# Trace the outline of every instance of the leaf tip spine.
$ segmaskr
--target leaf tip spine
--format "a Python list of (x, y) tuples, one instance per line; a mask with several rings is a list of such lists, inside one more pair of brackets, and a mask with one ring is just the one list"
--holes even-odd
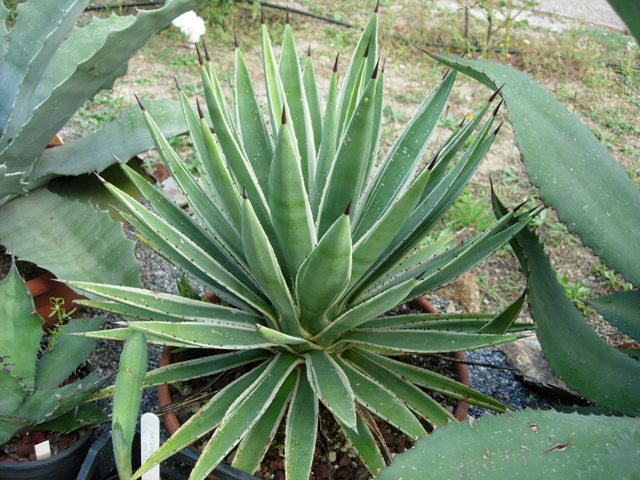
[(245, 200), (249, 199), (248, 198), (246, 190), (246, 189), (243, 185), (242, 190), (242, 198)]
[(286, 125), (287, 121), (286, 112), (286, 108), (287, 107), (283, 106), (281, 118), (281, 121), (282, 125)]
[(238, 49), (239, 47), (239, 43), (237, 35), (237, 32), (235, 28), (233, 28), (233, 39), (234, 49)]
[(501, 91), (504, 86), (504, 82), (497, 90), (493, 92), (489, 99), (489, 102), (491, 102), (499, 95)]
[(265, 23), (264, 10), (263, 6), (261, 9), (260, 7), (260, 21), (261, 25), (264, 25)]
[(380, 63), (380, 59), (378, 59), (374, 68), (371, 78), (375, 80), (378, 76), (379, 67)]
[(376, 4), (374, 8), (374, 13), (379, 13), (380, 4), (380, 0), (377, 0)]
[(181, 87), (177, 77), (174, 73), (173, 77), (176, 88), (179, 91), (181, 91)]
[(451, 71), (451, 68), (447, 68), (444, 73), (442, 77), (442, 81), (443, 80), (448, 76)]
[(495, 108), (492, 114), (494, 117), (497, 116), (498, 113), (501, 107), (504, 102), (504, 101), (502, 98), (501, 100)]
[(344, 211), (344, 215), (350, 215), (351, 206), (352, 202), (350, 200), (349, 202), (345, 208)]
[(336, 55), (333, 67), (333, 73), (337, 73), (338, 69), (339, 56), (339, 52), (337, 52)]
[(204, 37), (202, 42), (205, 55), (205, 59), (208, 61), (210, 61), (211, 60), (208, 49), (206, 43)]
[(139, 106), (142, 111), (146, 111), (146, 109), (144, 105), (136, 93), (134, 92), (133, 94), (136, 99), (137, 102)]
[(307, 57), (311, 57), (311, 46), (312, 45), (308, 44), (307, 53)]
[(364, 58), (368, 58), (370, 46), (371, 44), (371, 36), (369, 36), (368, 42), (366, 48), (364, 52)]
[(197, 44), (195, 44), (198, 60), (200, 66), (204, 65), (204, 63), (202, 55), (200, 50)]
[(204, 119), (204, 115), (198, 97), (196, 97), (196, 103), (198, 114), (200, 119)]
[(290, 12), (288, 8), (286, 10), (285, 22), (288, 26), (290, 23)]
[(500, 130), (504, 122), (501, 122), (495, 130), (494, 129), (493, 135), (496, 136)]

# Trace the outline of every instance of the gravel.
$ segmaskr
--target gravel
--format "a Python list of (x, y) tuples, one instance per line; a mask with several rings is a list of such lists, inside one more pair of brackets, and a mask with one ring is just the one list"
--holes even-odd
[[(180, 275), (180, 271), (146, 246), (136, 242), (135, 255), (140, 265), (142, 286), (151, 290), (172, 293), (176, 293), (176, 282)], [(99, 341), (89, 360), (94, 367), (100, 378), (108, 378), (113, 382), (118, 369), (119, 358), (124, 343), (112, 341)], [(154, 388), (144, 390), (141, 405), (141, 412), (154, 411), (157, 407), (157, 394)], [(148, 369), (157, 368), (162, 350), (161, 346), (148, 344)], [(103, 315), (106, 319), (105, 328), (115, 328), (114, 322), (120, 321), (121, 317), (109, 314)], [(110, 413), (111, 407), (111, 400), (105, 402), (105, 407)]]

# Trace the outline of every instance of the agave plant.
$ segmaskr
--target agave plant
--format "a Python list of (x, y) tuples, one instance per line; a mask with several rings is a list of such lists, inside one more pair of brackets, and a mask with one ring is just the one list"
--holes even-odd
[[(43, 351), (42, 342), (44, 333), (41, 318), (37, 315), (31, 295), (14, 264), (7, 277), (0, 282), (0, 327), (3, 333), (0, 343), (0, 390), (2, 394), (0, 401), (0, 445), (6, 444), (15, 434), (40, 430), (66, 433), (106, 420), (106, 414), (93, 403), (81, 403), (103, 386), (104, 382), (99, 381), (95, 372), (74, 381), (69, 381), (74, 373), (86, 360), (93, 350), (96, 343), (93, 339), (67, 335), (57, 335)], [(76, 333), (99, 328), (102, 318), (71, 320), (58, 331), (63, 334)]]
[[(125, 207), (120, 215), (137, 230), (142, 240), (223, 299), (223, 305), (127, 287), (71, 281), (72, 285), (98, 298), (83, 304), (124, 315), (130, 319), (120, 328), (88, 334), (93, 337), (128, 340), (126, 360), (134, 362), (120, 384), (110, 389), (128, 410), (114, 409), (116, 431), (130, 431), (121, 422), (130, 412), (139, 387), (210, 375), (244, 365), (247, 372), (218, 392), (133, 475), (134, 479), (194, 440), (213, 432), (189, 478), (202, 479), (236, 447), (232, 465), (248, 472), (256, 471), (286, 412), (285, 465), (287, 479), (309, 479), (315, 445), (320, 403), (332, 414), (369, 470), (374, 473), (385, 466), (371, 414), (388, 422), (412, 439), (428, 434), (420, 418), (437, 427), (454, 419), (427, 391), (437, 392), (502, 412), (507, 407), (451, 379), (391, 357), (412, 354), (480, 348), (513, 340), (507, 332), (523, 328), (514, 322), (523, 299), (499, 315), (440, 315), (418, 314), (383, 316), (395, 307), (447, 283), (503, 245), (530, 221), (535, 211), (507, 213), (482, 235), (456, 247), (432, 232), (466, 184), (498, 134), (490, 104), (495, 95), (447, 140), (430, 163), (422, 159), (456, 77), (452, 71), (426, 99), (395, 143), (376, 167), (380, 139), (384, 72), (377, 62), (377, 10), (365, 26), (339, 90), (336, 58), (323, 116), (311, 57), (302, 73), (290, 24), (286, 25), (278, 63), (264, 22), (261, 36), (268, 114), (261, 109), (241, 51), (236, 46), (233, 109), (229, 108), (205, 48), (199, 64), (213, 134), (198, 103), (196, 108), (180, 90), (180, 97), (202, 173), (195, 177), (180, 160), (141, 101), (142, 112), (161, 157), (188, 200), (192, 216), (175, 206), (126, 165), (124, 170), (148, 201), (149, 209), (113, 185), (106, 185)], [(161, 345), (231, 351), (139, 374), (141, 336)]]
[[(168, 0), (160, 9), (139, 11), (137, 15), (95, 17), (83, 25), (76, 25), (90, 0), (60, 0), (12, 2), (16, 12), (15, 21), (9, 22), (10, 12), (0, 0), (0, 244), (22, 259), (35, 263), (64, 278), (139, 285), (139, 269), (133, 253), (133, 246), (124, 236), (119, 225), (103, 213), (66, 195), (43, 188), (55, 177), (75, 176), (103, 170), (116, 162), (114, 155), (126, 161), (151, 147), (144, 123), (137, 118), (137, 108), (129, 108), (117, 119), (94, 134), (54, 148), (46, 148), (51, 140), (84, 103), (102, 90), (111, 88), (116, 80), (127, 73), (127, 61), (142, 48), (152, 35), (182, 13), (198, 6), (201, 0)], [(179, 106), (177, 102), (162, 100), (148, 103), (165, 134), (174, 135), (186, 132), (186, 127), (180, 115), (172, 114)]]

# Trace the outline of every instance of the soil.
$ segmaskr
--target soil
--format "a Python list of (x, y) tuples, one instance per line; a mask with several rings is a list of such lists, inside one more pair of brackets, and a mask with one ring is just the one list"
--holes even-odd
[(0, 447), (0, 462), (7, 462), (12, 463), (36, 461), (35, 450), (35, 445), (48, 440), (51, 446), (51, 452), (53, 456), (64, 450), (74, 443), (80, 436), (82, 431), (69, 434), (61, 434), (53, 432), (37, 432), (15, 436), (13, 440), (1, 446)]

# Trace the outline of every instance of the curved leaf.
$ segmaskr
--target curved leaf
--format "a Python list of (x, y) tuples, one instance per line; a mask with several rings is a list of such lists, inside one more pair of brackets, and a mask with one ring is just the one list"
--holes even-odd
[(510, 67), (493, 62), (434, 55), (436, 59), (494, 89), (502, 85), (502, 92), (531, 183), (538, 186), (541, 198), (556, 210), (561, 221), (609, 265), (621, 273), (636, 286), (640, 286), (640, 257), (635, 249), (640, 243), (640, 192), (632, 180), (587, 127), (575, 116), (527, 75)]
[(106, 212), (99, 212), (92, 206), (63, 198), (44, 189), (39, 189), (28, 196), (17, 198), (0, 208), (0, 242), (22, 260), (34, 263), (50, 271), (60, 278), (71, 280), (75, 279), (134, 286), (139, 286), (139, 267), (133, 251), (133, 243), (125, 237), (120, 224), (112, 220)]
[(516, 478), (584, 479), (612, 478), (632, 480), (640, 475), (640, 469), (637, 459), (638, 442), (640, 438), (640, 420), (636, 419), (560, 413), (553, 411), (523, 411), (495, 416), (487, 415), (473, 423), (465, 422), (450, 425), (435, 431), (430, 437), (420, 440), (414, 449), (395, 457), (393, 464), (378, 476), (377, 480), (440, 480), (458, 478), (467, 478), (493, 480), (510, 480)]

